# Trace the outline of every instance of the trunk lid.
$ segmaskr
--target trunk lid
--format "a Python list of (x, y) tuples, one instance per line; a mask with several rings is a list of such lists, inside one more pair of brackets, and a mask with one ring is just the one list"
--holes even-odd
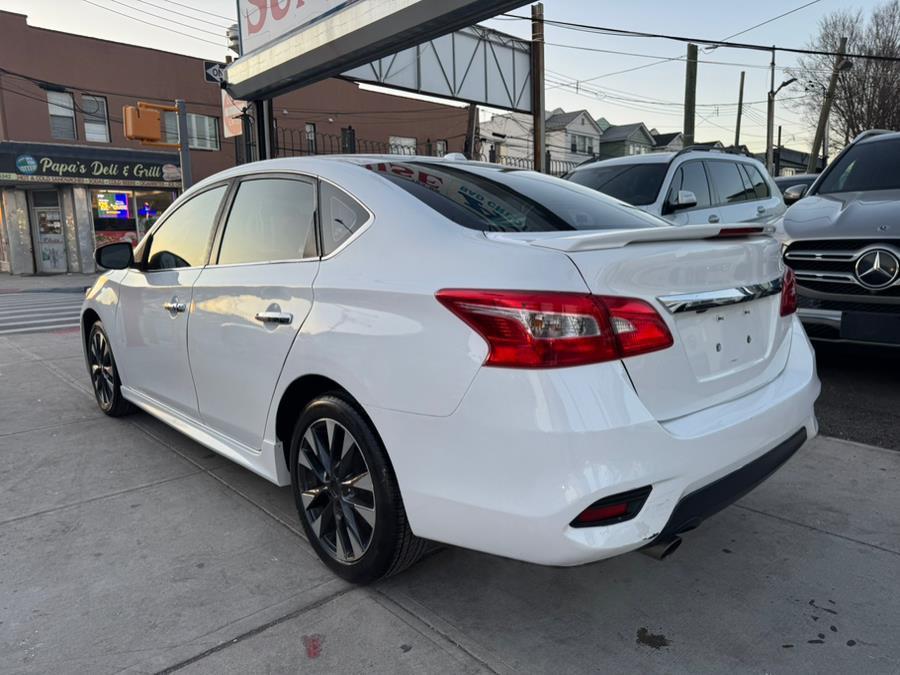
[(780, 291), (783, 274), (779, 244), (767, 235), (710, 239), (722, 231), (736, 233), (747, 228), (690, 226), (652, 230), (611, 231), (549, 236), (531, 239), (528, 244), (564, 251), (578, 267), (593, 294), (640, 298), (651, 303), (665, 320), (676, 342), (667, 349), (622, 360), (639, 396), (653, 416), (662, 421), (676, 418), (741, 396), (772, 381), (784, 369), (790, 344), (790, 317), (780, 317)]

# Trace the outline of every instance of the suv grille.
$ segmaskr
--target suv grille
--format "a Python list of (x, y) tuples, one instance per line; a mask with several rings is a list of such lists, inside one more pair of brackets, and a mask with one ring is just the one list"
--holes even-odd
[(785, 263), (793, 269), (800, 287), (832, 296), (858, 296), (858, 300), (852, 304), (868, 309), (876, 305), (878, 301), (866, 303), (867, 299), (879, 298), (890, 302), (889, 298), (900, 298), (900, 280), (896, 281), (893, 285), (881, 290), (871, 290), (859, 283), (855, 273), (856, 261), (865, 250), (874, 247), (882, 247), (893, 250), (900, 258), (900, 240), (846, 239), (848, 240), (811, 240), (795, 242), (789, 245), (785, 252)]

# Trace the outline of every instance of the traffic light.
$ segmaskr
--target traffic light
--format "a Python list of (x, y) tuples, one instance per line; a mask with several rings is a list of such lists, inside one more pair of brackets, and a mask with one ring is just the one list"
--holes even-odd
[(160, 110), (134, 106), (123, 106), (124, 131), (125, 137), (130, 140), (136, 140), (148, 143), (154, 143), (162, 141), (161, 114)]

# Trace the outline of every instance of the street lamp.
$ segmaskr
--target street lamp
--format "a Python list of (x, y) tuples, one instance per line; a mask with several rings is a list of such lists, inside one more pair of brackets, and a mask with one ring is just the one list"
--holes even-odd
[(774, 147), (773, 143), (774, 131), (774, 105), (776, 95), (784, 88), (796, 82), (798, 80), (793, 77), (784, 81), (776, 88), (774, 88), (774, 77), (772, 80), (772, 87), (768, 93), (767, 106), (767, 145), (766, 166), (770, 175), (774, 175)]

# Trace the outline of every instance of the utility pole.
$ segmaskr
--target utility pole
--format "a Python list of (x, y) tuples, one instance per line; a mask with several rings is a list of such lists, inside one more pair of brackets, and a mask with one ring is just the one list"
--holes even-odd
[(471, 160), (476, 159), (475, 153), (476, 151), (476, 131), (478, 120), (478, 110), (477, 105), (473, 103), (468, 106), (467, 132), (466, 136), (465, 147), (467, 158)]
[(782, 152), (783, 147), (782, 144), (782, 125), (779, 125), (778, 127), (777, 154), (775, 161), (775, 175), (780, 175)]
[(774, 44), (771, 51), (770, 76), (770, 88), (767, 98), (767, 121), (766, 144), (766, 168), (770, 175), (774, 176), (774, 156), (773, 147), (774, 125), (774, 107), (776, 91), (775, 88), (775, 60), (776, 52)]
[(740, 147), (740, 137), (742, 114), (743, 98), (745, 78), (745, 71), (741, 71), (740, 76), (739, 95), (736, 126), (734, 145), (736, 149)]
[(191, 158), (189, 144), (189, 136), (185, 101), (181, 99), (176, 99), (175, 103), (178, 127), (179, 131), (179, 150), (182, 178), (182, 190), (185, 191), (192, 186), (192, 171)]
[(850, 67), (852, 62), (844, 60), (848, 38), (842, 37), (839, 44), (838, 52), (824, 99), (817, 126), (812, 148), (808, 160), (807, 173), (815, 173), (820, 148), (822, 147), (828, 118), (830, 114), (839, 72)]
[(684, 142), (685, 147), (693, 145), (695, 141), (695, 119), (697, 75), (698, 46), (690, 42), (687, 47), (686, 75), (685, 82), (684, 113), (684, 122), (683, 126)]
[(546, 146), (545, 141), (545, 102), (544, 79), (544, 23), (543, 4), (539, 2), (532, 6), (532, 98), (533, 120), (533, 158), (534, 170), (540, 172), (546, 171), (544, 150)]

